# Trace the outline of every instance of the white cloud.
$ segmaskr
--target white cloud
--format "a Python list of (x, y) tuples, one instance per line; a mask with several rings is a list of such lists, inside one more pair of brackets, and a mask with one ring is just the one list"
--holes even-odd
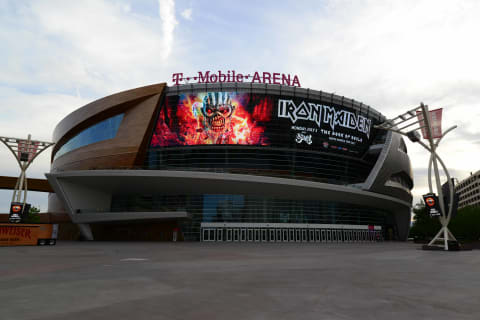
[(123, 11), (127, 13), (131, 12), (131, 8), (130, 4), (124, 4), (122, 7)]
[(16, 89), (3, 87), (0, 86), (0, 127), (4, 133), (13, 136), (23, 137), (30, 133), (37, 139), (44, 140), (50, 140), (52, 136), (52, 130), (59, 121), (72, 111), (81, 106), (89, 102), (89, 100), (79, 98), (74, 95), (70, 95), (44, 92), (46, 93), (36, 94), (24, 93)]
[(83, 95), (93, 99), (118, 91), (151, 83), (162, 82), (167, 76), (159, 76), (168, 69), (174, 67), (175, 63), (165, 63), (174, 45), (173, 31), (176, 24), (173, 1), (162, 1), (151, 10), (160, 10), (160, 18), (136, 13), (128, 5), (117, 2), (88, 0), (80, 2), (68, 1), (33, 1), (27, 4), (20, 5), (11, 12), (7, 10), (0, 11), (0, 38), (2, 42), (0, 83), (6, 83), (10, 86), (21, 87), (33, 87), (37, 90), (72, 92), (79, 90)]
[(164, 40), (164, 48), (163, 57), (166, 58), (168, 57), (172, 49), (173, 44), (174, 32), (175, 27), (178, 23), (175, 17), (175, 4), (173, 0), (159, 0), (159, 13), (162, 24)]
[(189, 20), (191, 21), (192, 19), (192, 12), (193, 14), (192, 8), (188, 8), (184, 10), (181, 13), (181, 15), (184, 19)]

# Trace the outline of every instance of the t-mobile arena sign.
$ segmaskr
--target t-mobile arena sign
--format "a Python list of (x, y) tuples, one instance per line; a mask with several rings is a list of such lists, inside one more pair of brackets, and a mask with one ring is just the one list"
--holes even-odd
[(172, 73), (172, 81), (174, 85), (184, 84), (193, 82), (196, 83), (221, 83), (244, 82), (270, 84), (284, 85), (288, 86), (301, 87), (299, 80), (297, 75), (283, 74), (284, 73), (258, 72), (256, 71), (252, 74), (247, 74), (239, 73), (234, 70), (228, 70), (226, 73), (219, 70), (217, 72), (205, 71), (206, 72), (199, 71), (196, 76), (186, 76), (182, 73)]

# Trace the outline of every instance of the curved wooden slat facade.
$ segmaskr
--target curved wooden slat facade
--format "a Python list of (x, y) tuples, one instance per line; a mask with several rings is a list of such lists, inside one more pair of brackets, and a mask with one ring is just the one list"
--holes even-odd
[(85, 170), (109, 168), (130, 168), (141, 163), (148, 140), (148, 133), (153, 130), (154, 122), (154, 115), (157, 109), (166, 84), (164, 83), (139, 88), (118, 93), (95, 101), (71, 113), (58, 124), (54, 131), (53, 140), (56, 144), (52, 154), (52, 160), (58, 150), (63, 144), (86, 128), (117, 114), (124, 113), (124, 117), (115, 138), (91, 144), (69, 152), (52, 161), (52, 172), (67, 170)]
[[(53, 140), (56, 144), (52, 152), (52, 159), (51, 172), (70, 170), (91, 170), (98, 169), (131, 168), (142, 164), (151, 133), (155, 124), (155, 115), (166, 87), (165, 82), (125, 91), (108, 96), (92, 102), (71, 113), (60, 122), (54, 130)], [(53, 161), (55, 154), (61, 146), (82, 131), (104, 120), (120, 113), (124, 113), (124, 117), (114, 138), (87, 145), (62, 155)], [(62, 203), (55, 194), (49, 194), (49, 212), (56, 213), (65, 213)]]

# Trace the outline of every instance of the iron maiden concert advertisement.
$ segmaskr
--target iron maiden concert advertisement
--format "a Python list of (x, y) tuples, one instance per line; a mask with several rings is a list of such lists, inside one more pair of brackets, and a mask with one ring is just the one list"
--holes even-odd
[(162, 147), (208, 145), (237, 145), (268, 146), (338, 152), (359, 157), (365, 152), (372, 139), (372, 120), (345, 107), (331, 106), (308, 99), (237, 92), (206, 92), (200, 93), (183, 94), (178, 96), (167, 96), (161, 109), (151, 142), (151, 147)]

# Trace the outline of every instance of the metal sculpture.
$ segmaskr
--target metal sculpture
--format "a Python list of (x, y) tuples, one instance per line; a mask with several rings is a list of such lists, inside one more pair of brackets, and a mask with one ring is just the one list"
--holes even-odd
[[(434, 194), (433, 189), (432, 166), (435, 180), (435, 185), (438, 196), (438, 200), (440, 212), (439, 219), (441, 223), (442, 227), (427, 246), (434, 246), (437, 241), (443, 241), (444, 250), (448, 250), (449, 246), (448, 240), (457, 241), (448, 228), (452, 215), (454, 199), (454, 185), (449, 173), (444, 163), (436, 151), (442, 138), (448, 133), (455, 129), (458, 126), (453, 126), (442, 133), (441, 126), (441, 109), (429, 111), (428, 106), (421, 103), (420, 106), (410, 110), (392, 119), (375, 126), (375, 128), (395, 132), (408, 137), (413, 142), (417, 142), (431, 153), (428, 166), (428, 176), (429, 190), (430, 194)], [(439, 169), (440, 164), (447, 179), (449, 191), (449, 200), (446, 204), (443, 194)], [(428, 145), (421, 141), (421, 137), (417, 130), (422, 130), (423, 138), (428, 140)], [(447, 204), (449, 204), (447, 211)]]
[(41, 141), (31, 140), (31, 135), (29, 134), (27, 139), (4, 137), (0, 137), (0, 141), (7, 146), (7, 147), (12, 153), (18, 162), (21, 172), (16, 184), (12, 198), (10, 212), (10, 222), (15, 222), (17, 223), (21, 221), (22, 216), (25, 212), (28, 187), (26, 173), (26, 171), (35, 158), (46, 149), (55, 143)]

